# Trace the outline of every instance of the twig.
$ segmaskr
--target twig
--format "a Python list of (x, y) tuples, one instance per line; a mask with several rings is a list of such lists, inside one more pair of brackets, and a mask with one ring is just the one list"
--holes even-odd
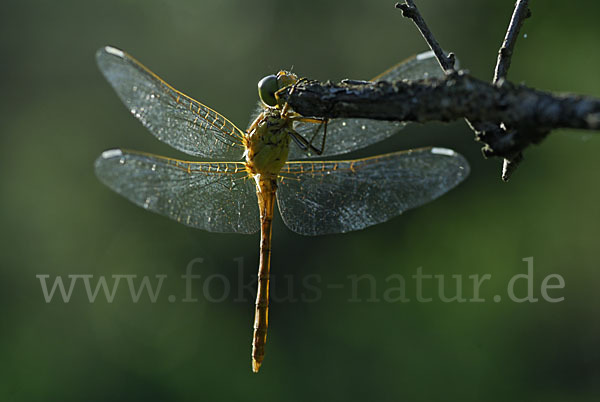
[(455, 56), (452, 52), (446, 56), (444, 52), (419, 12), (413, 0), (406, 0), (404, 4), (396, 3), (395, 7), (402, 10), (402, 14), (404, 17), (409, 18), (413, 21), (421, 33), (430, 48), (434, 53), (443, 70), (448, 74), (454, 70), (455, 62)]
[(518, 166), (522, 160), (524, 155), (520, 151), (517, 155), (510, 158), (504, 158), (503, 162), (502, 175), (502, 180), (507, 182), (514, 171)]
[[(493, 82), (497, 83), (505, 79), (511, 63), (513, 51), (522, 25), (525, 19), (531, 17), (531, 12), (528, 6), (528, 0), (517, 0), (505, 37), (499, 52), (494, 74)], [(519, 152), (514, 155), (503, 159), (502, 180), (507, 182), (523, 159), (523, 153)], [(503, 131), (501, 127), (499, 126), (490, 129), (496, 133)]]
[(510, 66), (514, 47), (522, 25), (525, 19), (531, 17), (531, 12), (528, 6), (528, 0), (517, 0), (514, 11), (512, 15), (510, 23), (503, 42), (498, 54), (497, 64), (496, 64), (493, 82), (496, 83), (501, 79), (505, 79)]

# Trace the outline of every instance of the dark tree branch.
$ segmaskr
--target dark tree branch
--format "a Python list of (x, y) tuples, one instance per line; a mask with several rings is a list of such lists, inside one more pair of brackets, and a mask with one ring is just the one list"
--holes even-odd
[(552, 129), (569, 128), (600, 130), (600, 99), (575, 95), (557, 95), (522, 86), (516, 86), (503, 80), (497, 85), (478, 80), (463, 72), (455, 72), (441, 80), (403, 81), (394, 83), (384, 82), (370, 83), (349, 81), (338, 84), (301, 81), (290, 96), (289, 90), (280, 94), (296, 112), (309, 116), (318, 116), (328, 118), (362, 118), (416, 122), (441, 121), (446, 122), (464, 118), (469, 122), (479, 122), (476, 127), (472, 126), (477, 140), (486, 143), (482, 151), (486, 157), (496, 156), (504, 158), (503, 179), (507, 180), (522, 157), (522, 150), (531, 144), (541, 142)]
[[(518, 152), (531, 143), (538, 143), (551, 129), (570, 128), (600, 130), (600, 99), (575, 95), (557, 95), (522, 86), (517, 86), (505, 81), (500, 84), (493, 84), (479, 80), (462, 71), (453, 73), (442, 79), (375, 83), (348, 81), (337, 84), (305, 80), (298, 83), (290, 96), (290, 89), (279, 93), (295, 111), (303, 115), (330, 118), (367, 118), (371, 119), (420, 122), (437, 121), (447, 122), (463, 118), (473, 121), (480, 121), (483, 132), (478, 134), (488, 146), (486, 156), (506, 156), (513, 152)], [(502, 135), (489, 134), (487, 125), (503, 126)]]
[(281, 94), (295, 111), (303, 115), (330, 118), (341, 117), (423, 122), (432, 121), (448, 121), (464, 118), (474, 132), (476, 140), (484, 143), (483, 152), (485, 157), (496, 156), (504, 158), (502, 179), (507, 181), (523, 158), (522, 152), (530, 145), (541, 142), (552, 130), (557, 128), (600, 129), (600, 99), (575, 95), (557, 95), (511, 84), (505, 80), (510, 65), (514, 47), (524, 20), (531, 15), (527, 0), (518, 0), (498, 56), (493, 83), (487, 83), (476, 79), (463, 72), (454, 71), (455, 59), (453, 53), (446, 55), (423, 19), (413, 0), (407, 0), (395, 7), (402, 10), (403, 16), (411, 19), (416, 25), (446, 73), (446, 78), (442, 80), (423, 80), (415, 82), (380, 82), (376, 83), (349, 81), (336, 84), (304, 80), (295, 85), (293, 93), (284, 89)]

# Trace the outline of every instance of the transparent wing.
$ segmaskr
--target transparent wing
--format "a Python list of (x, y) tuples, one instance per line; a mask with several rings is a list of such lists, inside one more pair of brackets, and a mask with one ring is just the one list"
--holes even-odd
[[(362, 148), (385, 139), (399, 132), (406, 124), (402, 122), (389, 121), (365, 119), (331, 119), (327, 124), (327, 128), (326, 139), (322, 155), (317, 155), (313, 153), (304, 151), (293, 141), (290, 146), (288, 159), (291, 160), (303, 159), (312, 157), (331, 156), (345, 153)], [(324, 131), (324, 125), (314, 123), (294, 122), (294, 129), (317, 148), (321, 147)]]
[(259, 230), (259, 213), (254, 181), (249, 179), (243, 162), (187, 162), (138, 152), (115, 149), (104, 152), (95, 162), (95, 173), (101, 181), (113, 190), (143, 208), (163, 215), (189, 226), (215, 232), (253, 233)]
[(295, 232), (307, 235), (314, 235), (347, 232), (360, 229), (386, 221), (408, 209), (415, 208), (440, 196), (461, 182), (469, 174), (469, 165), (461, 155), (449, 149), (441, 148), (424, 148), (399, 152), (362, 159), (343, 161), (288, 162), (280, 173), (277, 195), (280, 212), (286, 225)]
[(243, 132), (222, 115), (173, 88), (128, 54), (118, 49), (109, 46), (99, 49), (96, 55), (98, 65), (101, 71), (133, 115), (154, 135), (160, 140), (177, 149), (188, 154), (218, 160), (241, 160), (244, 150), (242, 142)]
[[(327, 125), (327, 134), (324, 152), (321, 156), (331, 156), (345, 153), (362, 148), (385, 139), (395, 134), (403, 128), (406, 123), (365, 119), (331, 119)], [(372, 79), (371, 81), (398, 81), (402, 79), (414, 80), (431, 77), (443, 77), (444, 74), (432, 51), (416, 55), (400, 63)], [(324, 128), (321, 124), (294, 122), (294, 129), (309, 141), (313, 138), (313, 145), (320, 147), (322, 141)], [(317, 156), (304, 151), (294, 144), (290, 146), (289, 160), (302, 159)]]
[(413, 56), (401, 62), (370, 80), (373, 81), (385, 81), (394, 82), (402, 80), (409, 80), (413, 81), (421, 79), (434, 78), (444, 78), (445, 75), (434, 54), (433, 51), (428, 51)]

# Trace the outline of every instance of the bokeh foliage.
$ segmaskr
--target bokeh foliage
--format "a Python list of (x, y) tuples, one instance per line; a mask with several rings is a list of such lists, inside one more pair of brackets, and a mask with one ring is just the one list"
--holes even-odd
[[(599, 260), (600, 220), (600, 134), (571, 131), (554, 132), (541, 146), (527, 150), (525, 162), (508, 185), (500, 181), (500, 161), (484, 161), (465, 123), (412, 125), (397, 137), (360, 152), (361, 156), (426, 145), (449, 146), (469, 158), (473, 173), (464, 184), (437, 201), (384, 224), (357, 233), (309, 238), (293, 234), (276, 219), (273, 246), (274, 292), (281, 295), (287, 291), (286, 275), (291, 275), (294, 291), (300, 292), (306, 275), (321, 274), (323, 295), (316, 303), (273, 302), (266, 360), (259, 376), (249, 371), (253, 301), (211, 303), (203, 299), (196, 284), (198, 303), (131, 301), (122, 288), (112, 304), (102, 301), (89, 304), (81, 287), (75, 290), (71, 303), (45, 303), (35, 275), (112, 274), (169, 275), (161, 294), (182, 294), (181, 276), (190, 260), (199, 256), (205, 260), (194, 269), (204, 277), (223, 273), (235, 289), (256, 274), (258, 236), (212, 234), (190, 229), (136, 207), (102, 186), (93, 174), (92, 161), (106, 148), (123, 147), (182, 157), (156, 140), (129, 115), (95, 66), (94, 51), (107, 43), (123, 48), (176, 86), (244, 127), (256, 102), (256, 81), (283, 67), (315, 79), (367, 79), (426, 46), (410, 21), (402, 19), (391, 1), (212, 1), (6, 1), (0, 5), (1, 167), (0, 344), (0, 399), (4, 401), (47, 400), (130, 400), (161, 401), (257, 398), (263, 392), (265, 400), (533, 400), (596, 400), (600, 392)], [(533, 17), (526, 21), (508, 78), (541, 89), (600, 95), (598, 1), (532, 1)], [(417, 3), (444, 47), (457, 53), (462, 66), (478, 77), (491, 79), (497, 50), (512, 12), (512, 1), (422, 0)], [(486, 303), (349, 302), (348, 275), (372, 274), (380, 297), (388, 276), (399, 273), (409, 279), (420, 266), (427, 274), (493, 275), (482, 291)], [(562, 303), (494, 303), (491, 296), (503, 293), (510, 277), (527, 269), (523, 258), (534, 256), (536, 290), (546, 275), (559, 273), (566, 281)], [(327, 283), (346, 283), (343, 290), (326, 289)], [(237, 257), (243, 260), (243, 279), (238, 279)], [(409, 283), (407, 293), (414, 296), (414, 286)], [(219, 293), (218, 282), (210, 290)]]

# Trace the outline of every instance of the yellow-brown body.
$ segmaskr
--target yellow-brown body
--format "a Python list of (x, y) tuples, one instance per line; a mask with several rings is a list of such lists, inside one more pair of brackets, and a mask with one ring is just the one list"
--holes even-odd
[(256, 192), (260, 211), (261, 233), (258, 278), (258, 287), (255, 308), (255, 315), (252, 348), (252, 366), (254, 373), (258, 371), (263, 360), (267, 334), (268, 322), (269, 287), (272, 223), (277, 185), (277, 175), (287, 160), (290, 140), (290, 133), (293, 129), (291, 120), (287, 119), (278, 108), (268, 108), (259, 115), (249, 128), (244, 139), (246, 150), (246, 168), (256, 183)]

